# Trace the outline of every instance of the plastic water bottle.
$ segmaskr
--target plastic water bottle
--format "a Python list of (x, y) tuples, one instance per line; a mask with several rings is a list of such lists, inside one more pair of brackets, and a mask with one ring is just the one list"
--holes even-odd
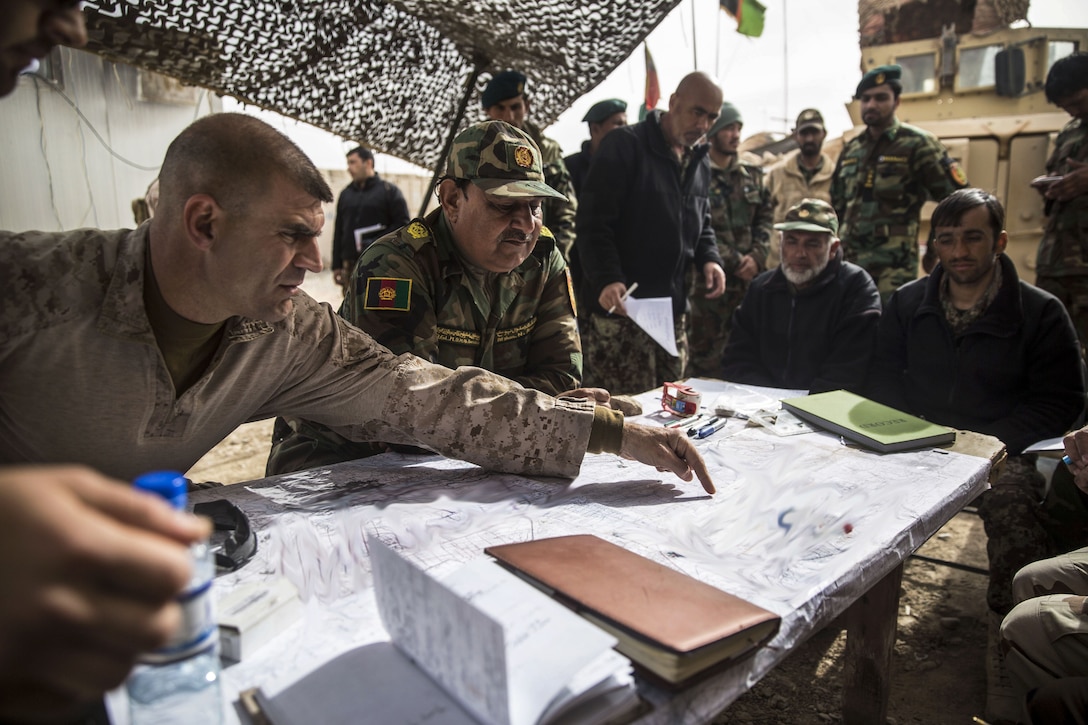
[[(215, 572), (214, 558), (206, 541), (192, 545), (193, 577), (186, 588), (177, 598), (183, 612), (182, 625), (172, 640), (163, 648), (143, 656), (126, 683), (130, 706), (130, 725), (170, 725), (217, 724), (222, 722), (222, 706), (220, 694), (219, 634), (213, 611), (211, 591)], [(134, 481), (135, 487), (162, 496), (176, 509), (183, 510), (187, 507), (187, 482), (181, 473), (169, 471), (146, 473)]]

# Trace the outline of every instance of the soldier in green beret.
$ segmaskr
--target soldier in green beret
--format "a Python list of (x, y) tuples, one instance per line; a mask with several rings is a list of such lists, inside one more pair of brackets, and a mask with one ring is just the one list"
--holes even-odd
[(921, 207), (928, 197), (938, 202), (957, 189), (967, 186), (967, 179), (936, 137), (922, 129), (901, 123), (895, 115), (902, 87), (900, 82), (901, 68), (897, 64), (876, 67), (865, 73), (856, 90), (866, 130), (846, 143), (837, 163), (831, 186), (831, 200), (840, 221), (842, 241), (846, 257), (866, 269), (875, 280), (885, 303), (895, 289), (918, 277), (918, 234)]
[(582, 120), (588, 124), (590, 139), (583, 142), (580, 151), (565, 157), (564, 162), (572, 178), (576, 194), (580, 194), (582, 184), (588, 172), (592, 156), (607, 133), (617, 128), (627, 125), (626, 102), (619, 99), (607, 99), (593, 104)]
[(751, 280), (765, 269), (772, 233), (773, 207), (761, 167), (740, 162), (738, 152), (743, 124), (741, 113), (733, 104), (724, 101), (717, 119), (708, 132), (710, 169), (709, 200), (712, 226), (727, 278), (726, 292), (720, 297), (708, 299), (705, 295), (706, 283), (701, 270), (693, 269), (694, 280), (690, 292), (689, 340), (690, 352), (689, 375), (699, 377), (719, 377), (722, 358), (730, 333), (734, 311), (742, 300)]
[(497, 72), (488, 83), (481, 97), (482, 106), (488, 119), (504, 121), (522, 130), (530, 137), (540, 150), (545, 182), (560, 193), (562, 197), (545, 199), (543, 223), (554, 236), (564, 258), (569, 262), (574, 239), (577, 204), (575, 188), (569, 172), (564, 162), (560, 145), (554, 140), (544, 136), (541, 128), (528, 119), (531, 110), (530, 97), (527, 91), (527, 78), (523, 73), (513, 70)]
[[(454, 140), (445, 175), (437, 188), (441, 208), (372, 243), (361, 256), (339, 314), (395, 353), (410, 353), (452, 369), (464, 366), (482, 367), (548, 394), (589, 397), (608, 405), (608, 392), (581, 388), (582, 356), (569, 271), (554, 237), (541, 223), (543, 201), (563, 197), (545, 183), (540, 151), (525, 132), (498, 120), (472, 125)], [(386, 450), (382, 444), (352, 442), (322, 426), (299, 419), (279, 419), (267, 468), (269, 476), (359, 458)]]

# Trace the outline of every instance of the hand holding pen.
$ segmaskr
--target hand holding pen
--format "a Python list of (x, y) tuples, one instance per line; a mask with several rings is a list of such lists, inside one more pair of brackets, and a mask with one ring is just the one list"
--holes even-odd
[[(615, 291), (617, 287), (623, 290), (620, 294), (618, 300), (613, 302), (608, 308), (608, 314), (612, 314), (638, 287), (638, 282), (634, 282), (628, 287), (624, 289), (621, 283), (615, 283), (607, 287), (602, 291), (600, 303), (602, 307), (606, 304), (606, 296), (610, 296), (615, 300)], [(621, 310), (626, 315), (626, 309)]]

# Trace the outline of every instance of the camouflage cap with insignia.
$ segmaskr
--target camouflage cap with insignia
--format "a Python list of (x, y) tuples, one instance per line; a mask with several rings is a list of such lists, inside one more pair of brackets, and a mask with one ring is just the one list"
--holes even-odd
[(823, 200), (806, 198), (788, 210), (782, 222), (774, 225), (774, 229), (784, 231), (799, 230), (829, 233), (833, 236), (837, 236), (838, 228), (837, 216), (832, 206)]
[(879, 66), (870, 70), (864, 74), (856, 89), (855, 98), (859, 97), (865, 91), (869, 89), (892, 81), (894, 86), (898, 86), (902, 71), (901, 66), (895, 64)]
[(798, 116), (795, 126), (795, 131), (801, 131), (810, 128), (814, 128), (825, 129), (824, 120), (821, 113), (816, 109), (805, 109)]
[(551, 197), (567, 200), (565, 196), (545, 184), (539, 149), (529, 136), (519, 129), (502, 121), (493, 120), (473, 124), (454, 139), (447, 165), (446, 174), (449, 178), (469, 180), (478, 187), (491, 195), (507, 198)]
[(482, 108), (486, 109), (499, 102), (525, 94), (527, 78), (523, 73), (513, 70), (507, 70), (495, 73), (486, 86), (481, 97)]
[(583, 122), (592, 123), (599, 123), (604, 121), (611, 116), (617, 113), (625, 112), (627, 108), (627, 103), (620, 99), (607, 99), (596, 103), (590, 108), (583, 118)]

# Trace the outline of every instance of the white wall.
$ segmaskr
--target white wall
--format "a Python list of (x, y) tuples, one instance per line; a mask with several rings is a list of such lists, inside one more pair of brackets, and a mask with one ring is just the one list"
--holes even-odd
[[(131, 200), (141, 196), (156, 174), (169, 141), (197, 117), (221, 109), (220, 99), (212, 94), (190, 89), (180, 103), (140, 101), (140, 72), (132, 67), (110, 63), (93, 54), (61, 48), (51, 56), (59, 61), (62, 79), (58, 90), (45, 81), (22, 76), (14, 93), (0, 100), (0, 229), (17, 230), (38, 229), (52, 231), (90, 226), (108, 229), (134, 226)], [(95, 130), (112, 150), (132, 164), (115, 158), (94, 134)], [(86, 120), (60, 94), (70, 98)]]

